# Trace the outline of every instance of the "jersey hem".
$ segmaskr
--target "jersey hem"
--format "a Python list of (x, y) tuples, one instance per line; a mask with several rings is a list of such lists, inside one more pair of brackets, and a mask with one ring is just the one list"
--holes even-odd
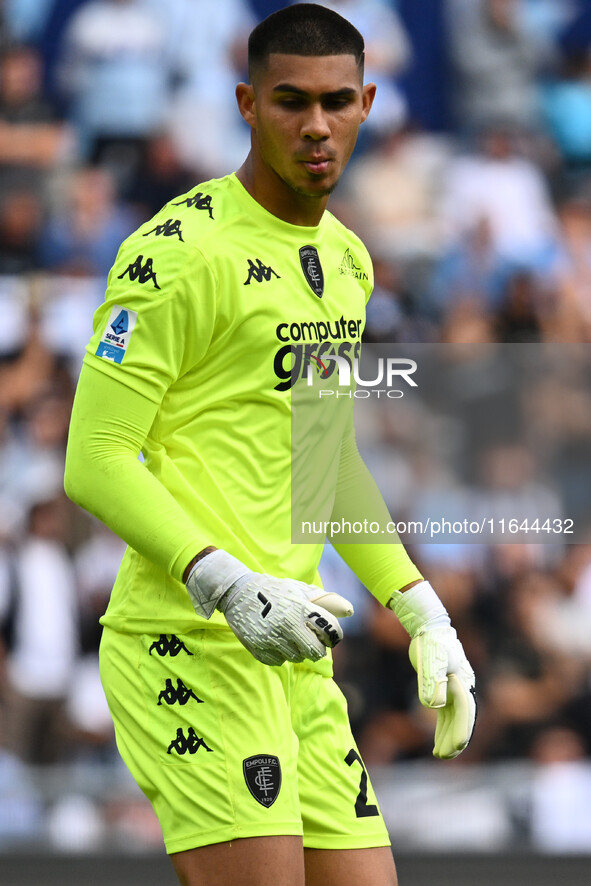
[(215, 613), (210, 620), (205, 619), (195, 613), (193, 617), (183, 621), (179, 619), (168, 621), (160, 617), (149, 618), (113, 615), (107, 611), (99, 620), (102, 626), (121, 634), (145, 634), (150, 635), (162, 633), (181, 635), (190, 635), (196, 631), (207, 630), (221, 630), (227, 632), (231, 630), (224, 617), (219, 613)]

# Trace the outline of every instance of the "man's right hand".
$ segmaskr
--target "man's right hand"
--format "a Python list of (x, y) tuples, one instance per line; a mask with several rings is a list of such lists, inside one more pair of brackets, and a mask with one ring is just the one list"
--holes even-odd
[(342, 639), (343, 633), (337, 618), (352, 615), (353, 608), (349, 601), (335, 593), (326, 593), (322, 588), (291, 579), (284, 579), (250, 571), (243, 563), (223, 550), (215, 550), (199, 560), (190, 571), (186, 585), (196, 612), (208, 619), (216, 608), (224, 614), (230, 627), (240, 641), (257, 660), (269, 665), (280, 665), (285, 661), (299, 662), (308, 659), (315, 661), (325, 656), (327, 647), (333, 647)]

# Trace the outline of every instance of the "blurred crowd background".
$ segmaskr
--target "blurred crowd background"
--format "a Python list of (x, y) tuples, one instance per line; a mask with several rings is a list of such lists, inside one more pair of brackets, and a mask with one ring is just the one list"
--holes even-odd
[[(158, 843), (158, 826), (124, 782), (98, 677), (99, 623), (122, 552), (121, 542), (64, 498), (62, 487), (64, 453), (72, 397), (94, 310), (102, 300), (108, 272), (122, 239), (172, 197), (199, 182), (235, 169), (248, 151), (248, 133), (235, 108), (234, 85), (245, 78), (246, 36), (255, 22), (284, 3), (255, 0), (2, 0), (0, 15), (0, 846), (48, 838), (58, 848), (83, 821), (88, 841), (110, 827), (122, 844)], [(585, 0), (335, 0), (329, 4), (359, 26), (367, 41), (366, 77), (379, 83), (378, 99), (330, 208), (366, 241), (376, 265), (376, 289), (368, 310), (366, 341), (484, 346), (488, 343), (576, 345), (588, 380), (591, 327), (591, 2)], [(527, 763), (538, 775), (536, 805), (519, 819), (565, 850), (591, 847), (591, 531), (576, 544), (436, 544), (411, 546), (413, 554), (443, 599), (478, 675), (479, 724), (471, 748), (449, 767), (457, 775), (479, 765)], [(406, 656), (407, 638), (392, 613), (376, 606), (329, 548), (323, 563), (324, 580), (355, 600), (357, 611), (335, 656), (336, 674), (348, 697), (356, 735), (368, 766), (400, 770), (430, 758), (433, 720), (416, 702), (415, 677)], [(388, 422), (381, 413), (363, 435), (378, 477), (395, 514), (433, 481), (416, 441), (435, 438), (426, 413)], [(568, 430), (572, 493), (585, 503), (591, 423), (589, 385), (581, 382), (556, 397), (551, 378), (537, 400), (541, 436)], [(498, 486), (513, 488), (527, 476), (527, 450), (512, 443), (486, 467)], [(96, 803), (91, 789), (60, 793), (65, 767), (84, 783), (84, 772), (98, 769), (111, 787), (108, 802)], [(434, 445), (447, 446), (446, 429), (438, 427)]]

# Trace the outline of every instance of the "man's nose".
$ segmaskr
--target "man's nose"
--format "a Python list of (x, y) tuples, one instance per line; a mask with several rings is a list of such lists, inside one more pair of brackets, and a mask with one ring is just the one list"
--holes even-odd
[(320, 105), (312, 105), (307, 111), (305, 119), (302, 126), (301, 134), (303, 139), (318, 141), (325, 140), (330, 136), (331, 132), (324, 110)]

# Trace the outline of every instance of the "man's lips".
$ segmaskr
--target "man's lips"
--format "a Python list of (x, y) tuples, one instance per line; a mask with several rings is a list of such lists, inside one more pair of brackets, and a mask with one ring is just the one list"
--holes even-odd
[(303, 158), (300, 161), (307, 170), (313, 174), (323, 174), (327, 171), (332, 160), (332, 158), (324, 156), (319, 157)]

